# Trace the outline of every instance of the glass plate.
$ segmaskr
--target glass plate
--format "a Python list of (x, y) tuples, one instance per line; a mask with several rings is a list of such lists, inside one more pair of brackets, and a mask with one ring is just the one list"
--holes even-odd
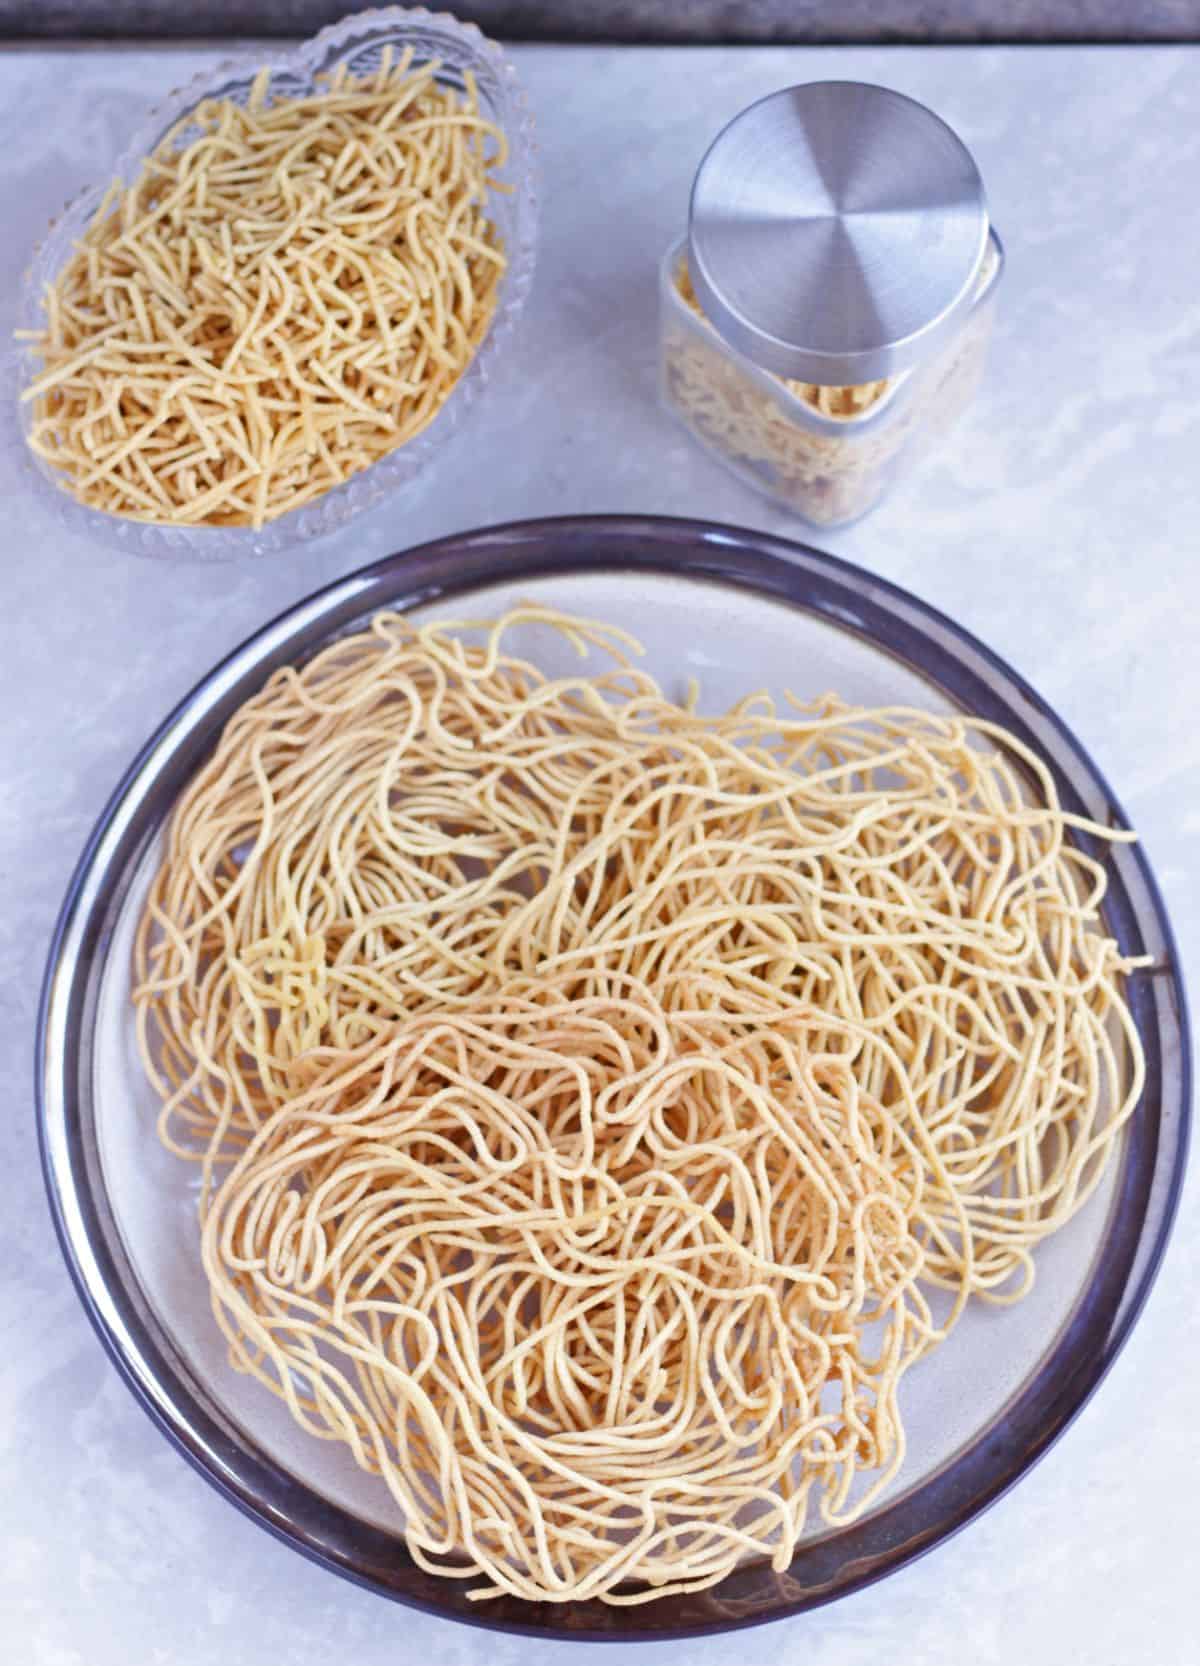
[[(677, 696), (693, 675), (715, 708), (760, 685), (810, 695), (834, 688), (855, 703), (900, 702), (969, 712), (1006, 725), (1052, 764), (1065, 805), (1104, 823), (1126, 825), (1120, 807), (1080, 744), (1020, 677), (954, 623), (887, 583), (818, 551), (757, 533), (684, 520), (596, 517), (522, 523), (466, 534), (388, 558), (334, 584), (271, 623), (217, 667), (167, 719), (126, 773), (91, 838), (69, 890), (50, 955), (39, 1027), (39, 1102), (44, 1169), (62, 1247), (83, 1302), (116, 1365), (161, 1428), (212, 1483), (270, 1531), (320, 1562), (391, 1597), (466, 1621), (547, 1636), (661, 1639), (744, 1625), (811, 1608), (879, 1578), (944, 1539), (1006, 1490), (1056, 1438), (1099, 1382), (1137, 1316), (1165, 1246), (1183, 1168), (1188, 1117), (1188, 1038), (1178, 962), (1158, 891), (1140, 846), (1112, 847), (1106, 925), (1128, 955), (1151, 955), (1154, 969), (1131, 980), (1130, 1001), (1147, 1057), (1147, 1090), (1102, 1186), (1069, 1226), (1039, 1249), (1034, 1293), (1013, 1309), (971, 1308), (950, 1343), (906, 1376), (901, 1393), (910, 1453), (894, 1491), (855, 1525), (804, 1540), (786, 1573), (751, 1563), (705, 1593), (661, 1598), (632, 1610), (590, 1601), (546, 1606), (508, 1598), (472, 1605), (462, 1583), (422, 1572), (407, 1554), (385, 1487), (356, 1469), (345, 1448), (303, 1437), (274, 1398), (229, 1367), (210, 1310), (196, 1244), (194, 1174), (160, 1149), (152, 1128), (157, 1107), (134, 1055), (129, 997), (129, 941), (173, 803), (232, 713), (280, 664), (303, 659), (380, 608), (480, 616), (526, 596), (631, 627), (647, 646), (647, 667)], [(554, 671), (544, 636), (523, 646)]]
[(147, 113), (104, 179), (72, 200), (56, 218), (33, 255), (22, 285), (17, 326), (37, 330), (44, 324), (43, 296), (90, 222), (113, 178), (132, 183), (166, 132), (205, 99), (229, 99), (244, 104), (259, 69), (270, 67), (272, 91), (299, 98), (316, 91), (321, 77), (344, 65), (357, 76), (377, 70), (385, 48), (413, 50), (414, 65), (440, 60), (439, 82), (462, 89), (464, 74), (474, 75), (482, 113), (502, 128), (510, 145), (506, 165), (498, 175), (510, 189), (490, 194), (489, 209), (508, 254), (496, 308), (483, 343), (432, 423), (417, 436), (318, 498), (261, 527), (184, 527), (138, 521), (87, 508), (65, 490), (54, 470), (26, 445), (34, 405), (20, 402), (20, 394), (41, 368), (33, 344), (24, 344), (0, 359), (0, 442), (25, 484), (73, 530), (142, 555), (185, 560), (217, 560), (276, 552), (330, 532), (403, 493), (420, 472), (439, 457), (490, 380), (514, 330), (532, 283), (536, 250), (537, 200), (533, 118), (510, 59), (473, 24), (464, 24), (448, 14), (393, 6), (353, 14), (290, 51), (263, 49), (198, 76)]

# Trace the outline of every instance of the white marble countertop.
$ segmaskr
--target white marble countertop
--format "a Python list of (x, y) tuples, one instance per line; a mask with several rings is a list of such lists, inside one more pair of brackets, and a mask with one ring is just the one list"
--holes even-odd
[[(487, 1635), (398, 1609), (304, 1562), (236, 1514), (163, 1442), (108, 1365), (72, 1291), (52, 1234), (37, 1166), (30, 1065), (37, 990), (54, 914), (89, 827), (125, 763), (159, 717), (219, 656), (265, 619), (325, 581), (385, 552), (460, 528), (537, 514), (626, 510), (697, 515), (806, 535), (697, 452), (655, 409), (654, 264), (683, 221), (689, 180), (708, 137), (744, 104), (791, 81), (842, 77), (882, 81), (929, 103), (957, 128), (978, 157), (1009, 258), (989, 376), (978, 404), (941, 453), (863, 524), (816, 541), (907, 586), (975, 631), (1026, 674), (1088, 745), (1141, 829), (1173, 914), (1193, 988), (1200, 988), (1200, 661), (1194, 620), (1200, 605), (1200, 216), (1200, 49), (572, 49), (517, 51), (540, 125), (545, 172), (542, 266), (516, 350), (453, 448), (401, 506), (289, 556), (222, 568), (152, 565), (71, 538), (4, 479), (0, 635), (6, 714), (0, 737), (0, 963), (3, 979), (0, 1282), (0, 1650), (16, 1666), (350, 1660), (361, 1666), (419, 1658), (444, 1666), (563, 1661), (579, 1649)], [(705, 1666), (763, 1655), (798, 1666), (852, 1666), (885, 1658), (902, 1666), (1060, 1666), (1195, 1666), (1200, 1657), (1192, 1576), (1200, 1537), (1200, 1445), (1194, 1401), (1200, 1366), (1200, 1188), (1194, 1166), (1176, 1236), (1143, 1320), (1097, 1397), (1041, 1465), (983, 1519), (912, 1567), (834, 1607), (760, 1631), (693, 1644), (682, 1657)], [(222, 55), (209, 49), (13, 50), (0, 56), (0, 330), (8, 331), (18, 278), (45, 219), (113, 153), (143, 104)], [(676, 1655), (658, 1645), (615, 1652), (652, 1666)]]

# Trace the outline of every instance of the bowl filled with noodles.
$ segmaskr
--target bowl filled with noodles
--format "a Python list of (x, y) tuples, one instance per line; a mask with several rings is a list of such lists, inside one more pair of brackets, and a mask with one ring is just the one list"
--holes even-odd
[(264, 553), (324, 534), (399, 493), (449, 442), (489, 378), (530, 290), (537, 239), (532, 120), (512, 65), (498, 46), (448, 15), (391, 7), (346, 19), (270, 63), (229, 63), (178, 91), (147, 117), (111, 171), (111, 183), (85, 192), (64, 210), (35, 254), (23, 287), (10, 409), (14, 448), (35, 488), (76, 527), (144, 553), (205, 559)]
[(405, 552), (340, 581), (265, 628), (214, 671), (160, 727), (118, 788), (73, 879), (50, 959), (40, 1029), (40, 1108), (46, 1178), (66, 1258), (100, 1335), (135, 1392), (190, 1460), (235, 1503), (303, 1553), (389, 1596), (472, 1622), (539, 1634), (658, 1639), (748, 1624), (819, 1605), (891, 1571), (967, 1522), (1034, 1463), (1095, 1388), (1138, 1314), (1171, 1226), (1187, 1139), (1188, 1041), (1171, 932), (1141, 846), (1088, 755), (1035, 693), (979, 643), (907, 594), (813, 549), (708, 523), (598, 516), (496, 528)]

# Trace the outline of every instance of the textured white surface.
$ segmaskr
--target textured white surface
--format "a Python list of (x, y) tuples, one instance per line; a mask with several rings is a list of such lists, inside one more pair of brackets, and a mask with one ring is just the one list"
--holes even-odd
[[(1025, 672), (1090, 747), (1147, 840), (1195, 986), (1200, 975), (1200, 903), (1191, 881), (1200, 842), (1200, 662), (1193, 619), (1200, 600), (1200, 290), (1196, 180), (1200, 171), (1200, 52), (1187, 50), (526, 50), (517, 53), (540, 122), (546, 179), (542, 266), (516, 351), (446, 458), (403, 505), (294, 556), (219, 568), (156, 566), (72, 541), (5, 481), (0, 626), (6, 721), (0, 733), (0, 963), (4, 984), (0, 1066), (7, 1091), (0, 1158), (8, 1182), (0, 1233), (0, 1657), (33, 1666), (353, 1659), (360, 1666), (421, 1657), (442, 1666), (564, 1661), (579, 1648), (488, 1636), (394, 1608), (306, 1564), (235, 1514), (161, 1440), (107, 1365), (69, 1285), (50, 1231), (36, 1160), (30, 1065), (37, 986), (57, 904), (90, 825), (129, 756), (169, 705), (247, 631), (324, 581), (389, 550), (473, 524), (544, 513), (626, 510), (703, 515), (805, 536), (677, 435), (654, 407), (654, 261), (683, 220), (689, 179), (708, 137), (743, 104), (788, 82), (830, 76), (880, 80), (931, 104), (959, 130), (979, 160), (1009, 256), (990, 371), (978, 405), (944, 450), (861, 526), (816, 540), (902, 583), (960, 619)], [(901, 1666), (1059, 1666), (1197, 1666), (1192, 1570), (1200, 1529), (1200, 1442), (1194, 1408), (1200, 1357), (1200, 1190), (1193, 1175), (1170, 1255), (1143, 1320), (1098, 1396), (1042, 1464), (968, 1532), (883, 1584), (805, 1619), (689, 1647), (686, 1659), (710, 1666), (767, 1653), (790, 1666), (851, 1666), (885, 1657)], [(7, 328), (18, 275), (43, 221), (116, 149), (140, 105), (215, 59), (210, 51), (14, 52), (0, 58), (0, 328)], [(615, 1653), (661, 1666), (678, 1651), (657, 1646)]]

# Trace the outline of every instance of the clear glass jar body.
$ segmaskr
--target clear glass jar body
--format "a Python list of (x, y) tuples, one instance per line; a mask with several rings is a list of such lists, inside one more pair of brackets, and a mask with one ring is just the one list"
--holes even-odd
[(931, 448), (969, 404), (982, 377), (1004, 259), (1002, 244), (993, 229), (973, 304), (957, 332), (924, 360), (877, 388), (869, 403), (847, 415), (827, 415), (812, 402), (813, 390), (779, 379), (728, 344), (680, 287), (686, 276), (686, 238), (680, 238), (666, 253), (660, 268), (659, 380), (661, 402), (698, 440), (736, 474), (806, 521), (823, 526), (850, 524), (875, 507), (899, 473)]

